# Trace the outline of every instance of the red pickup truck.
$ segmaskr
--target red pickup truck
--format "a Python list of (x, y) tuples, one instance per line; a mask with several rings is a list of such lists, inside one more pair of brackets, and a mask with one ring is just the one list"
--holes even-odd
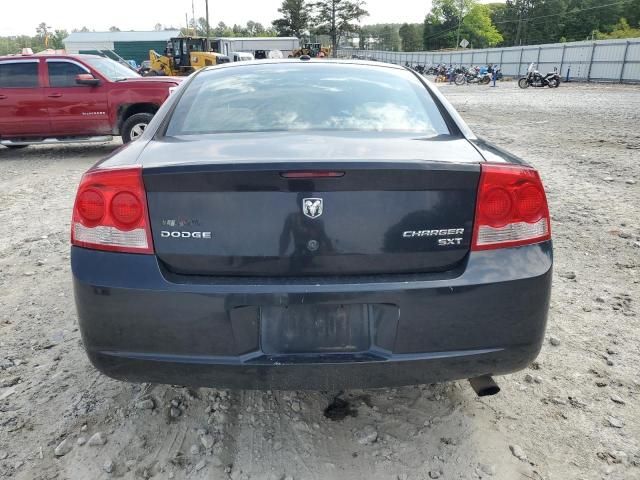
[(111, 59), (95, 55), (25, 55), (0, 57), (0, 145), (16, 148), (34, 144), (73, 142), (106, 141), (118, 134), (125, 143), (133, 140), (142, 133), (155, 113), (173, 89), (182, 81), (178, 77), (142, 77), (131, 69)]

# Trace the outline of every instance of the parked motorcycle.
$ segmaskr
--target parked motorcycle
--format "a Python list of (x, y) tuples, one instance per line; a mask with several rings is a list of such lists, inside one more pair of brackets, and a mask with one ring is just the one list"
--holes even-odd
[(454, 81), (456, 85), (473, 84), (473, 83), (486, 85), (490, 83), (492, 79), (492, 74), (487, 71), (487, 69), (482, 70), (478, 67), (473, 67), (466, 71), (457, 74)]
[(556, 67), (553, 72), (550, 72), (543, 76), (539, 71), (535, 69), (535, 64), (531, 63), (528, 69), (526, 77), (519, 79), (518, 84), (520, 88), (525, 89), (529, 87), (543, 87), (556, 88), (560, 86), (561, 79)]

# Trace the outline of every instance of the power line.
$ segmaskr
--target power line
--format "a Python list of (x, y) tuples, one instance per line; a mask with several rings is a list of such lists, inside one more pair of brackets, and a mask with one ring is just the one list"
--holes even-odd
[[(577, 9), (546, 15), (529, 18), (519, 18), (516, 20), (507, 20), (493, 23), (493, 25), (500, 25), (509, 23), (530, 22), (534, 22), (537, 20), (547, 18), (572, 15), (588, 11), (606, 8), (608, 7), (620, 5), (627, 3), (634, 0), (622, 0), (620, 1), (592, 7), (588, 7), (581, 9)], [(424, 37), (424, 41), (438, 39), (457, 29), (459, 25), (458, 25), (430, 36)]]
[[(535, 20), (543, 18), (548, 18), (558, 16), (563, 16), (570, 15), (592, 10), (600, 9), (623, 4), (634, 0), (622, 0), (617, 2), (598, 6), (562, 12), (558, 13), (523, 19), (522, 21), (527, 22), (535, 21)], [(506, 20), (499, 22), (495, 22), (494, 25), (502, 24), (507, 23), (515, 23), (521, 20)]]

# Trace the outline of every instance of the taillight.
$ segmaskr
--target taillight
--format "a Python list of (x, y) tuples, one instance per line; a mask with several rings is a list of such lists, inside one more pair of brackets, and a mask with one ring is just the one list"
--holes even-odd
[(77, 246), (93, 249), (134, 253), (153, 254), (153, 247), (147, 208), (146, 195), (142, 178), (142, 171), (140, 167), (132, 168), (96, 170), (84, 174), (79, 186), (74, 207), (72, 220), (71, 243)]
[(483, 250), (518, 246), (542, 242), (551, 239), (550, 217), (544, 189), (537, 171), (529, 167), (506, 165), (484, 164), (481, 167), (481, 174), (477, 200), (472, 250)]

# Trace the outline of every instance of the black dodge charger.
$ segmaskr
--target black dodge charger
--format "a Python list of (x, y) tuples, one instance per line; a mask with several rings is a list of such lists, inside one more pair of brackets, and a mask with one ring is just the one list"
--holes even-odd
[(475, 137), (444, 97), (418, 74), (399, 66), (352, 61), (266, 61), (210, 67), (194, 74), (174, 92), (139, 139), (92, 167), (81, 179), (73, 211), (71, 259), (76, 303), (84, 344), (91, 362), (106, 375), (128, 381), (258, 389), (339, 389), (414, 384), (469, 378), (479, 395), (497, 392), (491, 376), (522, 370), (538, 355), (543, 339), (551, 289), (552, 251), (549, 211), (538, 171), (514, 156)]

